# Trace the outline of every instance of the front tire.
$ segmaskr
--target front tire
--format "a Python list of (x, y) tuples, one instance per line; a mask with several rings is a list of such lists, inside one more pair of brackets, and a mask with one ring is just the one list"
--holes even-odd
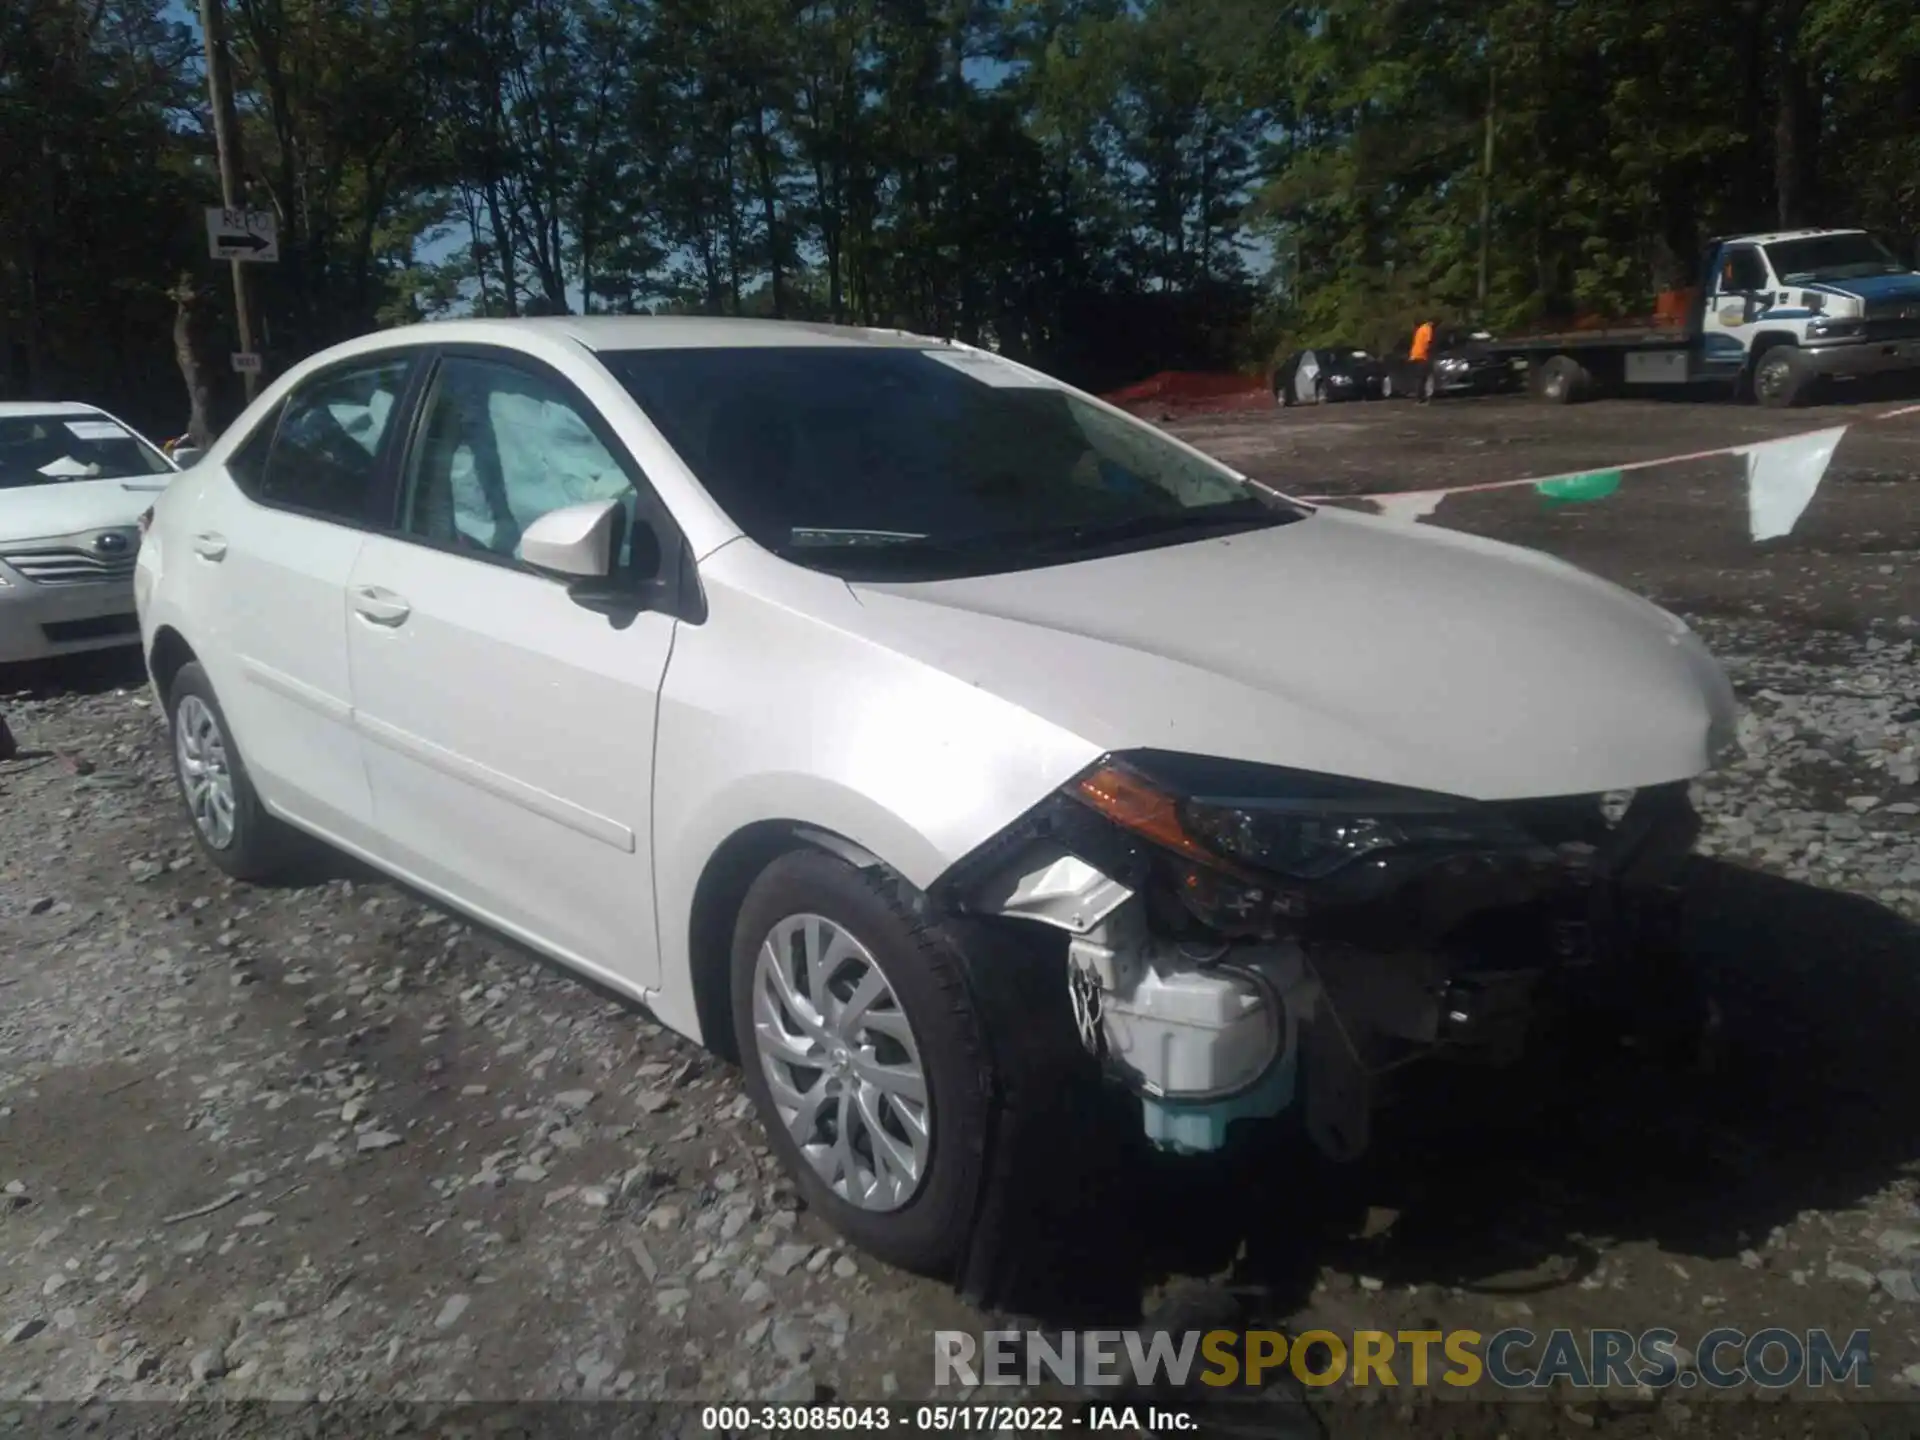
[(246, 881), (266, 880), (282, 870), (296, 847), (295, 833), (264, 809), (232, 737), (230, 728), (203, 667), (196, 661), (184, 665), (173, 679), (166, 700), (173, 745), (175, 775), (182, 801), (201, 852), (218, 868), (234, 878)]
[(1797, 407), (1805, 403), (1813, 387), (1814, 378), (1802, 362), (1800, 351), (1793, 345), (1777, 345), (1764, 353), (1755, 364), (1751, 383), (1754, 397), (1763, 407), (1780, 409)]
[(902, 886), (820, 852), (796, 850), (772, 862), (750, 888), (737, 917), (731, 962), (733, 1024), (747, 1089), (770, 1140), (807, 1202), (856, 1245), (885, 1262), (925, 1275), (952, 1274), (965, 1254), (986, 1174), (992, 1105), (986, 1038), (969, 992), (957, 943), (941, 927), (916, 914)]

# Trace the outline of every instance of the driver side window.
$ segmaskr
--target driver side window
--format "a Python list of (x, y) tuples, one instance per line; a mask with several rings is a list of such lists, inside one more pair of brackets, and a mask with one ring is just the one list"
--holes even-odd
[(402, 527), (407, 534), (464, 553), (517, 562), (524, 531), (545, 513), (571, 505), (607, 498), (620, 501), (626, 514), (615, 562), (625, 566), (637, 500), (637, 473), (601, 441), (588, 421), (585, 402), (557, 382), (530, 369), (497, 361), (455, 355), (441, 363), (423, 409), (422, 422), (409, 460)]
[(1767, 289), (1767, 270), (1757, 251), (1750, 248), (1729, 251), (1722, 266), (1722, 288), (1725, 293), (1745, 294)]

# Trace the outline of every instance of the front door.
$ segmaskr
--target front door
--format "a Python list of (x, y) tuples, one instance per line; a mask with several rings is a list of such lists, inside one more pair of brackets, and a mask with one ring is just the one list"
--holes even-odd
[(1745, 366), (1768, 296), (1769, 270), (1759, 249), (1752, 245), (1729, 245), (1722, 249), (1716, 270), (1713, 294), (1709, 295), (1702, 318), (1701, 365), (1703, 375), (1725, 378), (1736, 376)]
[(519, 559), (520, 537), (534, 520), (555, 508), (604, 497), (634, 503), (646, 479), (586, 400), (559, 375), (509, 354), (460, 352), (439, 360), (402, 466), (396, 528), (368, 538), (348, 585), (348, 643), (356, 708), (382, 849), (392, 864), (449, 898), (581, 967), (639, 988), (657, 979), (649, 824), (656, 705), (676, 621), (652, 612), (617, 621), (576, 604), (562, 582), (528, 570)]

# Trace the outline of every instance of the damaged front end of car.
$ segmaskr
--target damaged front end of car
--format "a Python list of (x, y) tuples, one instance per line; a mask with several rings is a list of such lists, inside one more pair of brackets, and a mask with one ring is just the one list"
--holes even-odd
[(1501, 1064), (1518, 1058), (1542, 1014), (1562, 1008), (1657, 1012), (1679, 995), (1680, 978), (1668, 970), (1674, 952), (1678, 870), (1700, 830), (1685, 782), (1611, 794), (1492, 804), (1270, 767), (1134, 750), (1105, 757), (943, 877), (940, 898), (959, 911), (1048, 925), (1066, 933), (1068, 983), (1082, 1043), (1110, 1077), (1139, 1096), (1147, 1138), (1164, 1149), (1192, 1153), (1222, 1149), (1234, 1122), (1297, 1110), (1316, 1147), (1337, 1160), (1363, 1153), (1387, 1079), (1416, 1059), (1449, 1057)]

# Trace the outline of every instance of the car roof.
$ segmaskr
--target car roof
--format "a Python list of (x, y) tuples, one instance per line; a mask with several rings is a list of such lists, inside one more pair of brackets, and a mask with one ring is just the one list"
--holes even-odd
[(35, 401), (0, 401), (0, 418), (83, 416), (111, 418), (97, 407), (79, 402)]
[(926, 348), (943, 344), (937, 339), (902, 331), (811, 322), (692, 316), (609, 316), (604, 315), (438, 320), (373, 332), (348, 345), (500, 344), (512, 346), (530, 337), (570, 341), (594, 352), (654, 349), (765, 347), (837, 347)]

